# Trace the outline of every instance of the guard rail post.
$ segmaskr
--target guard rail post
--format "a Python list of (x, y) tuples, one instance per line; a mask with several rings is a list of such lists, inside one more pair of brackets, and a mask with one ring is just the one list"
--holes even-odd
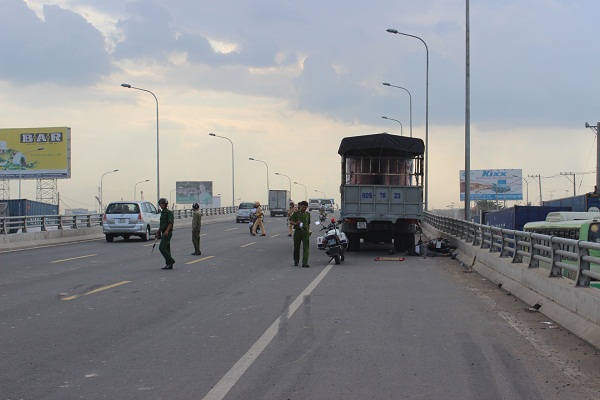
[(504, 258), (506, 258), (510, 256), (509, 252), (509, 248), (508, 244), (512, 244), (510, 242), (509, 234), (503, 229), (501, 231), (501, 248), (499, 257)]
[(27, 233), (27, 216), (23, 216), (19, 223), (21, 224), (21, 232), (23, 233)]
[(551, 266), (550, 277), (560, 277), (562, 276), (562, 272), (560, 267), (556, 266), (556, 262), (561, 261), (561, 257), (556, 251), (560, 249), (561, 245), (552, 240), (554, 236), (550, 238), (551, 255), (550, 257), (551, 261)]
[(58, 229), (61, 230), (64, 228), (63, 225), (64, 221), (63, 220), (63, 215), (59, 215), (58, 218)]
[(587, 287), (590, 285), (590, 277), (582, 273), (584, 271), (590, 271), (590, 262), (585, 260), (583, 256), (589, 256), (589, 249), (581, 246), (578, 244), (582, 241), (578, 241), (577, 247), (579, 256), (578, 261), (578, 272), (575, 279), (576, 286), (580, 286)]

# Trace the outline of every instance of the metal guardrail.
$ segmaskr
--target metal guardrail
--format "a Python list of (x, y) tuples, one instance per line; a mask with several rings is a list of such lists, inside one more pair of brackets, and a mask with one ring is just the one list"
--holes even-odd
[[(600, 280), (600, 273), (590, 270), (590, 264), (600, 265), (600, 257), (590, 256), (590, 250), (600, 252), (600, 243), (591, 242), (494, 227), (424, 212), (424, 222), (439, 230), (482, 249), (489, 249), (489, 253), (498, 253), (501, 258), (512, 258), (512, 263), (523, 263), (525, 258), (529, 259), (527, 268), (539, 268), (541, 263), (546, 263), (549, 267), (549, 277), (559, 277), (564, 276), (574, 280), (575, 287), (589, 287), (591, 280)], [(563, 270), (568, 270), (567, 274), (563, 276)]]
[[(54, 215), (26, 216), (4, 217), (0, 218), (0, 234), (26, 233), (32, 230), (37, 230), (46, 231), (51, 230), (74, 229), (102, 226), (104, 214), (77, 214), (73, 215)], [(208, 208), (200, 210), (203, 216), (220, 215), (234, 213), (238, 210), (236, 207), (232, 206), (228, 207)], [(192, 218), (193, 209), (184, 209), (182, 210), (173, 210), (175, 219)]]

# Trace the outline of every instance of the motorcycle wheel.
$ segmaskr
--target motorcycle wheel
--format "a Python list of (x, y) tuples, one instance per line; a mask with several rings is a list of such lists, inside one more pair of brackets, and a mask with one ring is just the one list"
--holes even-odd
[(343, 252), (340, 257), (341, 261), (343, 262), (345, 259), (345, 255)]
[(341, 257), (338, 255), (337, 254), (334, 258), (335, 262), (335, 264), (340, 264), (341, 262)]

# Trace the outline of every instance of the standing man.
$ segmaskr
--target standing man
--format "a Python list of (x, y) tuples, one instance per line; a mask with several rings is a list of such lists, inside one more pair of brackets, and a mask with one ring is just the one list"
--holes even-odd
[(293, 229), (294, 225), (291, 222), (291, 217), (294, 213), (298, 211), (298, 209), (295, 205), (293, 201), (290, 200), (289, 208), (287, 212), (288, 220), (289, 232), (288, 236), (292, 236)]
[(260, 207), (260, 202), (256, 201), (254, 207), (255, 205), (256, 211), (256, 220), (253, 225), (251, 235), (254, 236), (256, 235), (257, 228), (260, 228), (261, 232), (261, 236), (266, 236), (265, 228), (263, 223), (264, 213), (261, 206)]
[(161, 238), (159, 249), (164, 258), (165, 258), (166, 264), (162, 269), (168, 270), (172, 269), (175, 262), (171, 255), (170, 243), (172, 236), (172, 231), (174, 223), (174, 215), (172, 211), (168, 209), (168, 202), (166, 198), (160, 198), (158, 204), (161, 209), (160, 224), (159, 230), (156, 234), (156, 238)]
[(201, 255), (200, 246), (200, 240), (201, 220), (202, 214), (199, 209), (200, 209), (200, 206), (197, 202), (192, 205), (193, 212), (192, 227), (192, 241), (195, 251), (190, 255)]
[(308, 202), (302, 201), (298, 203), (299, 205), (299, 211), (294, 212), (290, 218), (290, 222), (294, 227), (294, 237), (293, 235), (294, 249), (293, 255), (294, 261), (294, 266), (298, 266), (300, 257), (300, 244), (302, 241), (303, 247), (302, 267), (308, 268), (309, 252), (310, 225), (311, 221), (310, 213), (307, 212)]

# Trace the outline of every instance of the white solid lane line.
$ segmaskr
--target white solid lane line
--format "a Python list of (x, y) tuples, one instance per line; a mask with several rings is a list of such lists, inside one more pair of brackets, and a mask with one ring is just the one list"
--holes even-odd
[(222, 400), (245, 372), (257, 358), (278, 333), (280, 323), (292, 317), (295, 312), (304, 301), (305, 297), (309, 295), (324, 278), (334, 265), (330, 263), (309, 285), (295, 300), (290, 306), (288, 310), (278, 317), (256, 342), (206, 395), (202, 400)]

